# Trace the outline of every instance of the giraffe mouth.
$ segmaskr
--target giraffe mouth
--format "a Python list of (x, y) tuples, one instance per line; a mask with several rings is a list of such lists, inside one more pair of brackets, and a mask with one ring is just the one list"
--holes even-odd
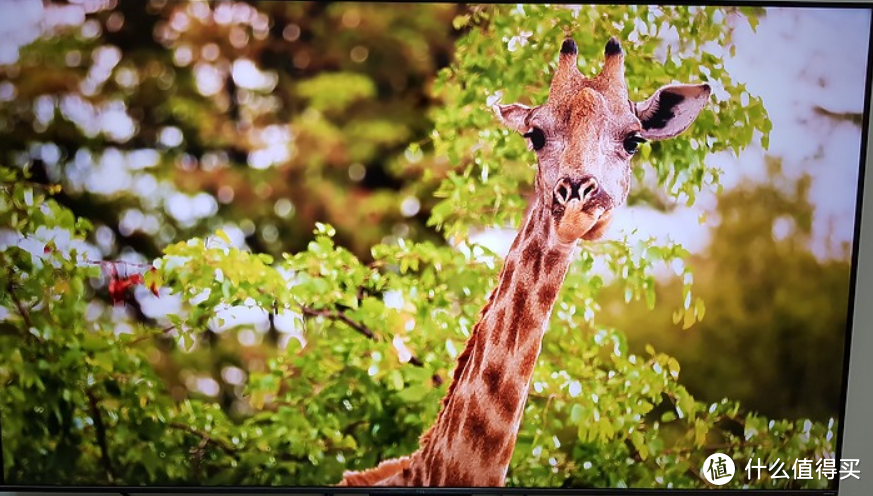
[(565, 204), (557, 201), (553, 202), (552, 212), (558, 238), (563, 243), (572, 243), (584, 237), (591, 232), (602, 218), (606, 216), (611, 209), (599, 202), (583, 202), (574, 198)]
[(613, 202), (609, 196), (601, 194), (593, 196), (582, 205), (582, 210), (593, 215), (596, 211), (602, 214), (609, 211), (614, 207)]
[(559, 239), (565, 243), (571, 243), (589, 234), (598, 224), (601, 219), (610, 212), (614, 205), (611, 195), (602, 189), (598, 180), (593, 175), (586, 175), (575, 179), (566, 176), (558, 181), (553, 189), (552, 206), (552, 212), (556, 225)]

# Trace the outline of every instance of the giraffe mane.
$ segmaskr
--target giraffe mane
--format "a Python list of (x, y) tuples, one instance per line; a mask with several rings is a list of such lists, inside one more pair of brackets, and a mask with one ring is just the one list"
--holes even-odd
[(405, 456), (383, 461), (375, 467), (364, 471), (348, 471), (344, 472), (342, 481), (336, 486), (376, 486), (405, 469), (409, 466), (410, 460), (410, 456)]

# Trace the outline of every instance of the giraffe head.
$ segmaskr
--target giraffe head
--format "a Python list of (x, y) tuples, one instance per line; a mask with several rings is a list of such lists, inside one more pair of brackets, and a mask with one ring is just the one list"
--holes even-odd
[(552, 230), (561, 243), (573, 243), (580, 239), (591, 240), (601, 237), (612, 218), (612, 210), (626, 201), (631, 177), (630, 161), (640, 144), (646, 141), (671, 138), (685, 131), (695, 119), (709, 98), (711, 88), (706, 84), (693, 85), (679, 84), (663, 86), (642, 103), (630, 101), (624, 75), (624, 54), (618, 41), (612, 37), (606, 44), (602, 71), (592, 79), (584, 76), (578, 71), (576, 42), (569, 38), (563, 42), (556, 71), (550, 86), (547, 102), (534, 107), (519, 104), (495, 105), (494, 110), (505, 125), (521, 133), (527, 141), (528, 147), (537, 153), (538, 169), (535, 185), (537, 198), (551, 214)]

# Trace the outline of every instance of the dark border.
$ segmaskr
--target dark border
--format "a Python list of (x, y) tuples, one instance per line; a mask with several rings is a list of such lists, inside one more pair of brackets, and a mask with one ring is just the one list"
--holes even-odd
[[(852, 358), (851, 352), (855, 323), (855, 306), (857, 295), (857, 287), (858, 269), (860, 257), (860, 245), (865, 181), (869, 143), (871, 103), (871, 85), (873, 78), (873, 18), (871, 18), (871, 32), (868, 41), (868, 50), (866, 90), (861, 129), (862, 133), (856, 202), (855, 222), (849, 288), (848, 309), (843, 358), (843, 382), (842, 386), (839, 423), (837, 427), (837, 436), (836, 449), (837, 457), (841, 458), (844, 448), (846, 415), (847, 417), (849, 375)], [(834, 487), (839, 490), (839, 479)], [(854, 356), (855, 360), (860, 360), (861, 356)]]
[[(657, 488), (645, 489), (623, 488), (551, 488), (479, 487), (462, 488), (448, 487), (386, 487), (366, 486), (356, 487), (322, 486), (136, 486), (6, 485), (2, 445), (2, 412), (0, 412), (0, 490), (14, 492), (105, 493), (122, 495), (164, 493), (265, 494), (288, 493), (322, 494), (326, 496), (345, 494), (427, 495), (434, 494), (517, 494), (534, 496), (538, 494), (561, 495), (579, 494), (584, 495), (601, 495), (605, 493), (618, 495), (661, 496), (674, 493), (684, 495), (712, 495), (714, 489), (675, 489)], [(642, 5), (797, 8), (839, 10), (868, 10), (872, 16), (868, 37), (868, 54), (861, 136), (850, 280), (843, 359), (842, 389), (835, 450), (838, 461), (842, 455), (848, 395), (849, 376), (860, 248), (861, 224), (870, 129), (871, 91), (873, 84), (873, 0), (855, 2), (818, 0), (806, 2), (797, 0), (772, 0), (768, 1), (740, 0), (730, 2), (720, 1), (669, 1), (641, 2), (637, 1), (605, 2), (597, 0), (583, 3), (589, 5)], [(784, 489), (719, 489), (717, 494), (746, 495), (808, 495), (837, 496), (840, 478), (836, 476), (833, 489), (790, 490)], [(339, 3), (443, 3), (438, 0), (402, 1), (396, 2), (383, 0), (368, 2), (356, 0), (344, 0)], [(465, 2), (479, 4), (534, 3), (538, 0), (523, 0), (518, 2), (506, 1)], [(579, 2), (560, 0), (553, 4), (575, 4)], [(444, 0), (453, 3), (463, 3), (456, 0)]]

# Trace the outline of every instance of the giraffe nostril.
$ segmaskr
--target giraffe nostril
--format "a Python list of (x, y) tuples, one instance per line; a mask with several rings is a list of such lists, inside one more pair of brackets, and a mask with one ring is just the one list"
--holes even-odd
[(581, 199), (583, 202), (586, 201), (592, 197), (597, 193), (599, 189), (598, 182), (592, 177), (587, 177), (581, 181), (579, 189), (582, 190)]
[(563, 204), (567, 203), (572, 197), (575, 190), (574, 186), (572, 181), (567, 178), (564, 178), (559, 181), (555, 187), (554, 191), (555, 199), (558, 203)]
[(592, 176), (588, 175), (578, 179), (571, 179), (567, 178), (561, 179), (555, 187), (554, 192), (556, 201), (561, 204), (565, 204), (571, 200), (576, 199), (583, 203), (591, 201), (598, 193), (600, 189), (598, 181)]

